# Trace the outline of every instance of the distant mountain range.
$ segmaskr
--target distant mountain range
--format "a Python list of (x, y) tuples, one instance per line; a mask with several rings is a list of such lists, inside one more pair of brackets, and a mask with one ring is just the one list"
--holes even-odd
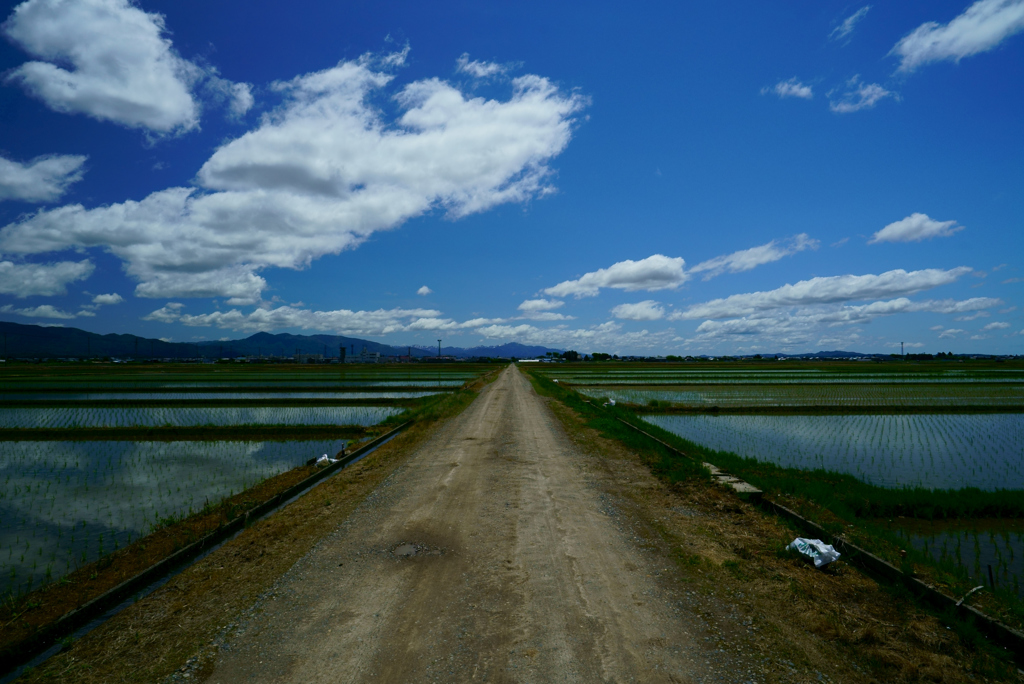
[[(232, 358), (240, 356), (290, 357), (296, 354), (319, 354), (337, 359), (341, 345), (345, 347), (347, 356), (357, 355), (364, 349), (384, 355), (411, 355), (418, 358), (437, 356), (437, 349), (419, 346), (394, 346), (363, 339), (332, 335), (306, 335), (258, 333), (244, 339), (224, 341), (204, 341), (193, 343), (178, 343), (126, 334), (96, 334), (76, 328), (39, 326), (0, 322), (1, 351), (4, 358), (91, 358), (102, 357), (125, 358)], [(488, 357), (503, 358), (529, 358), (562, 351), (543, 347), (508, 343), (501, 346), (464, 348), (442, 346), (441, 355), (458, 358)]]
[[(169, 342), (127, 334), (96, 334), (76, 328), (56, 327), (0, 322), (0, 353), (3, 358), (170, 358), (175, 359), (198, 358), (214, 359), (244, 356), (291, 357), (297, 354), (321, 354), (329, 358), (338, 358), (340, 346), (345, 346), (347, 356), (357, 355), (364, 349), (386, 356), (404, 356), (410, 354), (417, 358), (437, 356), (437, 348), (422, 346), (394, 346), (363, 339), (332, 335), (306, 335), (258, 333), (244, 339), (187, 343)], [(443, 346), (440, 353), (444, 356), (458, 358), (532, 358), (563, 350), (512, 342), (497, 346), (481, 346), (466, 348)], [(890, 358), (891, 354), (874, 354), (851, 351), (834, 350), (794, 354), (761, 354), (762, 358)], [(969, 356), (982, 357), (990, 356), (976, 354)], [(753, 358), (748, 355), (737, 358)]]

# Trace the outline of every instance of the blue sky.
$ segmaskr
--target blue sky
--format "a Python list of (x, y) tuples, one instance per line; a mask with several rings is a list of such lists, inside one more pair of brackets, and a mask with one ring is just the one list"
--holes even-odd
[(183, 340), (239, 338), (255, 332), (337, 333), (399, 344), (494, 345), (510, 341), (621, 354), (713, 354), (842, 349), (887, 353), (906, 341), (909, 351), (1024, 352), (1024, 1), (731, 4), (404, 3), (128, 2), (121, 0), (31, 0), (5, 4), (0, 57), (0, 319)]

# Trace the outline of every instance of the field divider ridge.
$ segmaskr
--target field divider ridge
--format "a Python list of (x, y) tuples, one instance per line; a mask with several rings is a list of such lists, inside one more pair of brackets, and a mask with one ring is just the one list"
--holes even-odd
[(257, 521), (310, 490), (318, 483), (363, 457), (408, 427), (414, 421), (407, 421), (361, 446), (336, 461), (326, 466), (194, 542), (182, 548), (128, 579), (62, 616), (48, 626), (43, 627), (24, 639), (6, 646), (0, 652), (0, 679), (4, 677), (49, 649), (60, 639), (73, 634), (104, 614), (175, 571), (179, 571), (198, 558), (242, 531), (252, 522)]

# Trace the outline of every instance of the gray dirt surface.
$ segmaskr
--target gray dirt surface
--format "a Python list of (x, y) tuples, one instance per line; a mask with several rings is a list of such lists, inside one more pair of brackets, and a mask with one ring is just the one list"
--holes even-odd
[(209, 682), (232, 684), (239, 682), (762, 682), (764, 661), (742, 643), (749, 624), (732, 608), (704, 595), (700, 599), (672, 581), (664, 558), (644, 545), (602, 482), (607, 474), (574, 446), (548, 407), (512, 365), (461, 414), (432, 437), (339, 527), (298, 562), (222, 640)]

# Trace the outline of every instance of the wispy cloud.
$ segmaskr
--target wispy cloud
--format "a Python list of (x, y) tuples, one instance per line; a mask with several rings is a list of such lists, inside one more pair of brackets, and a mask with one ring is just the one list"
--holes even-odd
[(847, 81), (844, 89), (834, 89), (828, 93), (830, 100), (829, 104), (830, 110), (836, 113), (851, 113), (874, 107), (876, 103), (888, 97), (895, 97), (894, 93), (875, 83), (870, 84), (861, 82), (858, 74)]
[(242, 332), (270, 331), (291, 328), (333, 332), (338, 334), (380, 336), (398, 332), (439, 331), (457, 331), (505, 323), (505, 319), (477, 318), (459, 322), (443, 316), (441, 311), (430, 309), (380, 309), (372, 311), (356, 311), (344, 309), (322, 311), (299, 308), (294, 306), (260, 307), (248, 313), (235, 309), (199, 314), (185, 314), (183, 303), (171, 302), (147, 315), (142, 319), (167, 323), (179, 323), (192, 327), (211, 327)]
[(1024, 29), (1024, 0), (978, 0), (946, 25), (932, 21), (924, 23), (899, 41), (888, 54), (899, 56), (901, 61), (897, 71), (908, 73), (927, 63), (946, 60), (958, 61), (966, 57), (993, 49), (1006, 39)]
[(4, 313), (13, 314), (25, 317), (34, 318), (65, 319), (72, 319), (78, 316), (94, 316), (93, 312), (85, 311), (74, 314), (66, 312), (51, 305), (47, 304), (31, 308), (15, 308), (10, 304), (0, 307), (0, 313)]
[(872, 7), (869, 5), (859, 9), (853, 14), (844, 20), (830, 33), (829, 37), (833, 40), (842, 40), (851, 34), (854, 30), (856, 26), (867, 14)]
[(690, 269), (688, 273), (704, 273), (703, 280), (708, 280), (725, 272), (736, 273), (752, 270), (758, 266), (776, 261), (808, 249), (815, 250), (819, 247), (820, 241), (810, 238), (805, 232), (784, 240), (774, 240), (766, 244), (714, 258), (700, 263)]
[(672, 314), (671, 319), (732, 318), (778, 309), (907, 295), (954, 282), (971, 271), (967, 266), (948, 270), (930, 269), (908, 272), (901, 269), (886, 272), (881, 274), (849, 275), (814, 278), (768, 291), (739, 294), (691, 306), (684, 310)]
[(486, 78), (507, 72), (511, 66), (486, 61), (470, 60), (468, 53), (464, 53), (456, 60), (456, 72), (465, 73), (476, 78)]
[(813, 99), (812, 87), (802, 83), (795, 77), (784, 81), (780, 81), (776, 85), (769, 87), (765, 87), (761, 89), (761, 95), (774, 94), (781, 98), (794, 97), (804, 99)]

